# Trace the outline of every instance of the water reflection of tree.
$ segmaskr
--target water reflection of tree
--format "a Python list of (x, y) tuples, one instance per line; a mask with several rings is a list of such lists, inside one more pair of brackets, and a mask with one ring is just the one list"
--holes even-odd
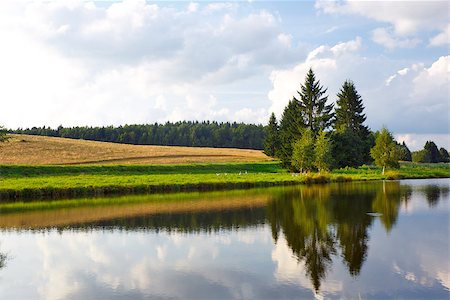
[(387, 232), (389, 232), (394, 226), (397, 220), (399, 210), (401, 202), (407, 203), (411, 196), (412, 191), (410, 186), (400, 186), (399, 181), (383, 181), (381, 184), (381, 188), (378, 188), (377, 191), (376, 196), (372, 204), (372, 209), (374, 212), (381, 213), (380, 220)]
[(285, 237), (288, 245), (299, 261), (303, 261), (305, 265), (305, 273), (310, 279), (316, 291), (320, 290), (320, 285), (332, 263), (332, 256), (340, 250), (344, 262), (352, 276), (358, 275), (367, 256), (368, 246), (368, 229), (373, 223), (373, 218), (366, 213), (374, 211), (382, 214), (381, 221), (388, 232), (396, 222), (401, 201), (408, 201), (411, 191), (400, 187), (399, 182), (380, 182), (367, 184), (362, 183), (319, 186), (320, 185), (307, 186), (285, 192), (278, 193), (268, 207), (268, 219), (271, 225), (273, 238), (277, 241), (280, 230)]
[(0, 269), (1, 269), (6, 266), (7, 255), (3, 253), (0, 253)]
[(424, 194), (429, 206), (433, 207), (437, 205), (441, 197), (443, 198), (447, 198), (449, 193), (449, 188), (447, 187), (441, 187), (437, 185), (428, 185), (424, 187), (422, 191)]

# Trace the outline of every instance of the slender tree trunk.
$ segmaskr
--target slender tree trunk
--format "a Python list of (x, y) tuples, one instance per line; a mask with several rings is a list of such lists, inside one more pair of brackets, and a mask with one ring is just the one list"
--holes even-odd
[(385, 173), (385, 166), (383, 166), (382, 171), (382, 175), (386, 174)]

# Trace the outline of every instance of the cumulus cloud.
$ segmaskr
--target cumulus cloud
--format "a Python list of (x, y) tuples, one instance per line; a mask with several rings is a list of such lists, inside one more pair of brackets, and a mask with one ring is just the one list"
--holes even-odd
[(378, 28), (372, 31), (372, 38), (374, 42), (384, 46), (389, 49), (400, 48), (413, 48), (421, 42), (419, 38), (401, 38), (397, 37), (390, 32), (385, 28)]
[[(274, 70), (271, 74), (271, 79), (273, 87), (268, 94), (268, 98), (272, 103), (269, 111), (273, 111), (279, 118), (289, 100), (296, 95), (296, 91), (299, 90), (299, 83), (303, 82), (307, 72), (311, 67), (318, 74), (318, 78), (327, 86), (331, 84), (335, 85), (335, 82), (339, 82), (342, 80), (336, 78), (337, 72), (345, 72), (346, 66), (344, 62), (350, 62), (352, 54), (360, 49), (362, 42), (360, 37), (357, 37), (353, 40), (339, 43), (333, 46), (322, 45), (312, 50), (308, 55), (305, 61), (291, 68), (286, 69)], [(336, 87), (331, 90), (336, 90)]]
[(393, 69), (392, 61), (386, 58), (368, 58), (359, 53), (361, 45), (361, 40), (357, 38), (350, 41), (332, 46), (322, 45), (311, 51), (308, 55), (306, 60), (291, 68), (280, 69), (272, 72), (271, 79), (273, 86), (267, 96), (272, 101), (270, 109), (280, 117), (284, 108), (289, 100), (294, 96), (302, 83), (309, 68), (312, 68), (323, 85), (328, 88), (329, 102), (334, 102), (341, 85), (347, 78), (353, 80), (364, 102), (368, 125), (375, 131), (385, 125), (395, 133), (438, 134), (443, 134), (449, 137), (448, 94), (449, 80), (449, 57), (445, 56), (438, 59), (430, 65), (419, 63), (401, 67), (389, 74), (389, 70)]
[(437, 35), (430, 39), (429, 44), (431, 46), (439, 46), (446, 45), (450, 44), (450, 24), (448, 24), (445, 30)]
[(443, 36), (440, 34), (436, 36), (436, 40), (431, 40), (430, 45), (442, 45), (449, 25), (448, 18), (449, 3), (446, 1), (411, 1), (406, 4), (402, 1), (355, 1), (351, 0), (343, 1), (338, 1), (316, 0), (316, 8), (325, 13), (332, 14), (351, 14), (363, 16), (377, 21), (390, 24), (393, 28), (393, 32), (388, 32), (386, 28), (378, 29), (374, 31), (373, 36), (374, 41), (392, 49), (398, 47), (414, 47), (420, 41), (416, 38), (405, 38), (421, 31), (433, 31), (438, 30), (442, 32)]
[[(305, 54), (291, 44), (291, 36), (283, 31), (278, 18), (265, 10), (254, 10), (247, 14), (239, 15), (232, 12), (238, 5), (233, 3), (213, 3), (206, 5), (191, 2), (180, 8), (162, 4), (150, 4), (145, 1), (128, 1), (100, 4), (94, 2), (74, 1), (42, 2), (2, 2), (3, 9), (0, 13), (0, 31), (3, 41), (0, 50), (0, 77), (5, 87), (1, 92), (1, 99), (8, 99), (0, 113), (2, 124), (9, 127), (75, 125), (102, 125), (190, 119), (212, 119), (232, 121), (234, 117), (250, 121), (261, 120), (261, 110), (266, 100), (262, 97), (255, 99), (252, 88), (260, 89), (262, 82), (267, 82), (271, 70), (289, 63)], [(232, 89), (242, 91), (231, 96), (223, 96)], [(243, 109), (248, 109), (249, 115), (258, 119), (242, 116)], [(214, 16), (205, 14), (205, 10), (214, 11)], [(248, 99), (257, 100), (246, 105)], [(12, 113), (21, 110), (21, 115)]]

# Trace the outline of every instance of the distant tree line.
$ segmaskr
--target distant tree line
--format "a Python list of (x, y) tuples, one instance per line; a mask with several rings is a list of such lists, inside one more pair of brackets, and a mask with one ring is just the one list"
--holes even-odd
[(414, 151), (412, 154), (412, 162), (431, 163), (446, 162), (450, 162), (450, 157), (448, 152), (445, 148), (441, 147), (439, 150), (437, 146), (433, 141), (427, 141), (425, 144), (423, 149), (418, 151)]
[(174, 123), (168, 122), (164, 124), (127, 125), (115, 127), (111, 126), (103, 127), (65, 127), (59, 126), (56, 130), (49, 127), (36, 127), (24, 129), (19, 129), (11, 131), (13, 133), (59, 137), (100, 141), (141, 145), (193, 146), (206, 147), (226, 147), (250, 149), (263, 149), (265, 134), (264, 125), (259, 125), (227, 122), (223, 123), (205, 121), (199, 122), (184, 121)]

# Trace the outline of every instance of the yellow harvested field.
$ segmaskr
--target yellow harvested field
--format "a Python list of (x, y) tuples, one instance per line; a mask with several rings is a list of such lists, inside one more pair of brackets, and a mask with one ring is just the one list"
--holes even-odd
[(268, 161), (272, 159), (259, 150), (254, 150), (227, 148), (188, 147), (170, 146), (131, 145), (71, 139), (62, 138), (12, 134), (10, 140), (0, 144), (0, 164), (33, 164), (37, 165), (54, 164), (171, 164), (194, 163), (216, 163)]

